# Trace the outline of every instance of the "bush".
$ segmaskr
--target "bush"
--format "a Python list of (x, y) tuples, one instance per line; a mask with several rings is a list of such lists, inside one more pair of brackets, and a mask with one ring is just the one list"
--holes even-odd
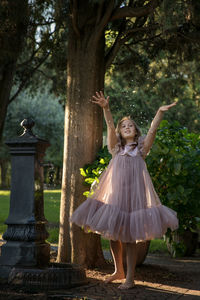
[[(91, 164), (88, 164), (83, 167), (85, 168), (81, 168), (80, 171), (82, 176), (86, 178), (85, 179), (84, 181), (87, 186), (92, 187), (97, 183), (99, 182), (99, 177), (101, 174), (105, 169), (107, 167), (112, 156), (111, 155), (108, 151), (107, 146), (103, 147), (105, 148), (100, 149), (100, 151), (98, 152), (96, 160)], [(90, 191), (87, 191), (83, 193), (87, 198), (90, 192)]]
[(200, 207), (200, 139), (199, 135), (188, 132), (187, 128), (181, 127), (177, 121), (170, 125), (167, 121), (162, 121), (160, 128), (157, 133), (156, 140), (149, 155), (146, 160), (151, 177), (156, 190), (163, 204), (173, 209), (177, 212), (180, 226), (178, 230), (180, 233), (186, 230), (196, 230), (199, 223)]

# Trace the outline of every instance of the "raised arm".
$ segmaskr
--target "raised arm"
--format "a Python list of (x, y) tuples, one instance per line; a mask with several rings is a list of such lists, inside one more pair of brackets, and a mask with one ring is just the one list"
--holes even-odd
[(157, 128), (158, 128), (163, 117), (164, 112), (169, 110), (172, 107), (176, 105), (176, 102), (173, 103), (169, 105), (161, 106), (158, 110), (151, 124), (150, 128), (144, 141), (144, 145), (143, 147), (145, 155), (147, 155), (147, 154), (151, 148), (153, 144), (156, 134)]
[(103, 93), (103, 92), (99, 91), (101, 92), (96, 92), (96, 96), (93, 96), (93, 98), (92, 102), (97, 104), (101, 107), (103, 108), (104, 116), (107, 126), (107, 134), (108, 148), (110, 151), (114, 148), (117, 143), (117, 138), (115, 130), (115, 128), (111, 112), (109, 106), (109, 95), (106, 99), (105, 97)]

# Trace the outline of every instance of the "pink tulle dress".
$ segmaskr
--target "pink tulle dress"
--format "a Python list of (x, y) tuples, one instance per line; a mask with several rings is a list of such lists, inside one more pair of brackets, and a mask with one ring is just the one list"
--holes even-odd
[(155, 191), (143, 157), (143, 145), (144, 137), (139, 137), (138, 143), (135, 147), (134, 144), (126, 144), (124, 148), (117, 144), (113, 152), (113, 156), (107, 168), (102, 174), (98, 185), (90, 194), (88, 198), (75, 210), (70, 220), (85, 229), (100, 234), (107, 239), (116, 240), (126, 243), (149, 240), (163, 236), (169, 227), (173, 230), (178, 229), (178, 220), (175, 211), (161, 204), (158, 196)]

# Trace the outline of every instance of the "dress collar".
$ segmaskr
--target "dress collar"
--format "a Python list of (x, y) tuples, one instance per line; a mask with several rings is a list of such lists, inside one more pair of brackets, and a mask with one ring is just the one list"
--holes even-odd
[(127, 143), (125, 146), (125, 147), (128, 146), (135, 146), (139, 143), (135, 142), (129, 142), (131, 143)]

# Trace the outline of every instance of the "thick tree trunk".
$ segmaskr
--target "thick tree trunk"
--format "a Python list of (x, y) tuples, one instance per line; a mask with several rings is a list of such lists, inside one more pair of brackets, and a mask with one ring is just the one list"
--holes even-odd
[(91, 233), (87, 234), (79, 227), (69, 223), (69, 218), (73, 211), (86, 199), (83, 195), (85, 188), (83, 184), (83, 179), (80, 173), (80, 168), (94, 160), (98, 150), (102, 145), (102, 131), (103, 123), (102, 110), (94, 104), (89, 101), (94, 93), (98, 90), (102, 90), (104, 83), (104, 36), (99, 37), (98, 44), (93, 38), (94, 24), (90, 25), (78, 39), (70, 23), (69, 28), (68, 52), (67, 95), (67, 100), (65, 116), (65, 134), (64, 157), (61, 204), (60, 223), (59, 246), (57, 261), (62, 262), (72, 262), (91, 267), (97, 265), (102, 264), (104, 261), (99, 235)]

